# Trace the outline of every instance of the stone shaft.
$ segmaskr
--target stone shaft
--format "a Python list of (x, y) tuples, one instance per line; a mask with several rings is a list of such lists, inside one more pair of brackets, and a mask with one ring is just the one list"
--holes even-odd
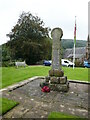
[(52, 69), (55, 70), (56, 69), (61, 70), (61, 65), (60, 60), (61, 62), (61, 58), (60, 54), (61, 56), (60, 51), (61, 48), (60, 45), (61, 38), (63, 34), (63, 32), (61, 28), (54, 28), (51, 33), (52, 39), (53, 37), (52, 50)]

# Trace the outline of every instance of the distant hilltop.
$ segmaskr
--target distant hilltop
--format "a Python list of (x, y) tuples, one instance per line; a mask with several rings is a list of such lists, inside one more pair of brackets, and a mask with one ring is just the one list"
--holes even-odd
[[(61, 41), (62, 47), (63, 49), (72, 48), (73, 48), (74, 42), (74, 40), (72, 39), (62, 39)], [(88, 40), (76, 40), (76, 47), (86, 47), (87, 41)]]

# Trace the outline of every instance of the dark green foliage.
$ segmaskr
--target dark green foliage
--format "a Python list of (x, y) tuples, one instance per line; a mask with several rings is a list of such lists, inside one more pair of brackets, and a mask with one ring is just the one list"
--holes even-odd
[(75, 62), (75, 66), (78, 67), (83, 67), (84, 66), (84, 62), (82, 61), (76, 60)]
[(21, 39), (27, 41), (27, 39), (32, 40), (32, 38), (34, 42), (34, 40), (37, 41), (35, 40), (40, 41), (42, 38), (47, 37), (48, 37), (48, 34), (49, 28), (44, 28), (44, 23), (38, 16), (34, 16), (30, 13), (29, 12), (27, 13), (23, 12), (20, 16), (17, 23), (9, 34), (6, 35), (10, 37), (10, 40), (19, 40)]
[(5, 67), (14, 66), (14, 62), (11, 61), (11, 55), (9, 47), (8, 48), (7, 44), (3, 44), (2, 47), (2, 66)]
[(15, 66), (15, 62), (6, 61), (2, 61), (2, 67), (10, 67)]
[[(62, 44), (62, 48), (65, 49), (69, 48), (73, 48), (74, 44), (74, 40), (70, 39), (62, 39), (61, 44)], [(86, 45), (86, 41), (84, 40), (76, 40), (76, 47), (85, 47)]]
[(45, 86), (49, 86), (49, 83), (45, 82), (41, 82), (40, 85), (41, 89), (42, 88)]
[(5, 44), (3, 44), (2, 47), (2, 61), (9, 61), (11, 59), (10, 55), (10, 51), (9, 47)]
[(25, 60), (27, 64), (37, 64), (35, 63), (44, 59), (51, 59), (51, 44), (50, 39), (48, 34), (50, 29), (46, 27), (44, 27), (44, 23), (38, 16), (34, 16), (30, 13), (25, 13), (23, 12), (20, 16), (20, 18), (19, 18), (17, 23), (13, 28), (9, 34), (6, 35), (10, 38), (10, 41), (6, 44), (9, 46), (11, 54), (11, 58), (15, 60), (15, 59), (18, 60), (20, 58), (23, 60), (21, 61)]

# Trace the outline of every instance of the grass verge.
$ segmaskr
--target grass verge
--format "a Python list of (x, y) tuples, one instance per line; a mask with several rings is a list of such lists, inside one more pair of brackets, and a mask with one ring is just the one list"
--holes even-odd
[(12, 100), (10, 100), (6, 98), (0, 98), (0, 115), (3, 115), (4, 114), (13, 108), (20, 103), (17, 102)]
[(76, 80), (85, 81), (89, 81), (90, 82), (88, 78), (89, 78), (89, 68), (82, 68), (76, 67), (75, 69), (67, 67), (62, 67), (62, 70), (63, 68), (65, 75), (69, 78), (67, 79)]
[(3, 67), (2, 70), (2, 88), (3, 88), (10, 85), (24, 80), (30, 78), (34, 76), (44, 76), (48, 75), (48, 70), (49, 72), (50, 67), (40, 66), (29, 66), (31, 67), (22, 68), (24, 67), (19, 67), (18, 69), (14, 67)]
[(88, 120), (85, 118), (80, 118), (76, 116), (66, 114), (58, 112), (51, 112), (48, 117), (48, 120)]

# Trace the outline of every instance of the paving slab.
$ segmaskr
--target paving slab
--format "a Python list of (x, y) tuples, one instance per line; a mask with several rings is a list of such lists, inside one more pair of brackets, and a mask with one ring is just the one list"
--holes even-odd
[(40, 82), (42, 82), (46, 79), (38, 78), (40, 79), (36, 78), (38, 79), (33, 80), (22, 86), (20, 86), (15, 89), (10, 91), (6, 90), (2, 92), (2, 97), (5, 97), (16, 101), (20, 103), (19, 105), (15, 107), (4, 115), (1, 117), (6, 118), (47, 118), (50, 113), (51, 112), (55, 111), (59, 112), (63, 112), (67, 114), (75, 115), (84, 118), (88, 118), (88, 87), (90, 87), (90, 84), (88, 84), (74, 83), (70, 82), (70, 87), (68, 92), (64, 92), (50, 91), (49, 93), (45, 93), (41, 91), (40, 84)]

